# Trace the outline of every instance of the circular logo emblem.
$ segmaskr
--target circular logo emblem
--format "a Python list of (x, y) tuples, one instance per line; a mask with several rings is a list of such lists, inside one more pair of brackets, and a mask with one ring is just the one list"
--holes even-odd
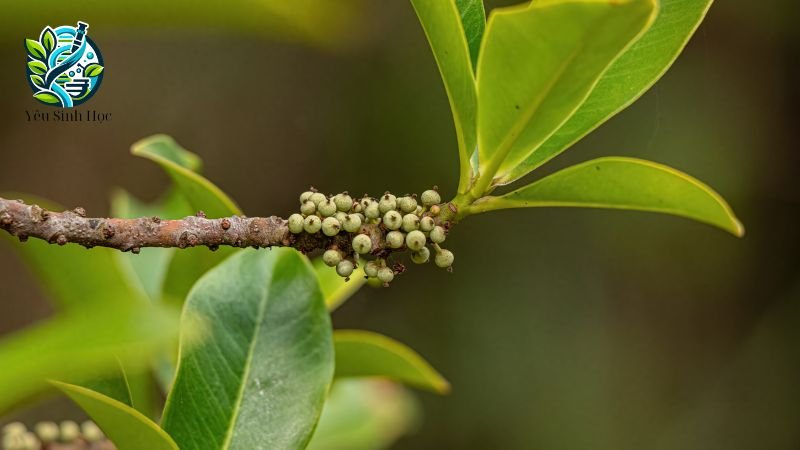
[(65, 108), (71, 108), (86, 102), (99, 88), (103, 77), (104, 67), (103, 59), (97, 46), (88, 35), (89, 24), (79, 21), (77, 27), (69, 26), (60, 26), (56, 28), (46, 27), (42, 30), (38, 39), (26, 39), (25, 44), (27, 52), (27, 73), (28, 81), (34, 93), (32, 97), (45, 104)]

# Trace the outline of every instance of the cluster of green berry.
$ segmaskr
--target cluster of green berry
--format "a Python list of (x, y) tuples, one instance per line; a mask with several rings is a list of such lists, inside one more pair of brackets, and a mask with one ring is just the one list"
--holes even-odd
[[(348, 279), (358, 265), (360, 257), (371, 255), (377, 258), (364, 263), (364, 270), (369, 281), (387, 286), (402, 269), (402, 265), (389, 266), (386, 259), (392, 252), (408, 249), (411, 253), (411, 261), (420, 264), (429, 262), (432, 248), (435, 253), (433, 260), (438, 267), (451, 269), (454, 258), (453, 253), (440, 247), (447, 234), (447, 229), (437, 221), (440, 211), (441, 197), (435, 189), (423, 192), (418, 201), (416, 195), (407, 195), (399, 198), (387, 192), (378, 199), (366, 196), (356, 201), (346, 192), (329, 197), (312, 189), (300, 195), (300, 213), (292, 214), (288, 219), (288, 228), (292, 234), (308, 233), (312, 234), (321, 233), (331, 238), (347, 232), (352, 251), (345, 251), (333, 242), (323, 255), (323, 260), (326, 265), (336, 268), (337, 274)], [(377, 226), (383, 238), (380, 248), (373, 248), (373, 241), (367, 228), (371, 226)]]
[(22, 422), (13, 422), (4, 426), (2, 430), (2, 448), (6, 450), (38, 450), (44, 447), (50, 448), (54, 443), (69, 444), (74, 443), (80, 440), (87, 443), (96, 443), (105, 440), (104, 434), (94, 422), (88, 420), (79, 426), (76, 422), (68, 420), (58, 424), (54, 422), (40, 422), (35, 425), (33, 431), (29, 431)]

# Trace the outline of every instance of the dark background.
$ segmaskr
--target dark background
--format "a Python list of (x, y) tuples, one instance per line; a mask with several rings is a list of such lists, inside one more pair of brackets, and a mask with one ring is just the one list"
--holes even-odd
[[(798, 233), (798, 49), (797, 7), (790, 0), (763, 2), (719, 1), (673, 69), (640, 101), (533, 176), (601, 155), (637, 156), (672, 165), (707, 182), (728, 200), (748, 230), (743, 240), (683, 219), (632, 212), (554, 209), (513, 210), (469, 218), (447, 240), (457, 256), (454, 274), (429, 266), (415, 267), (385, 291), (365, 288), (333, 315), (336, 327), (367, 328), (398, 338), (424, 354), (454, 384), (448, 398), (421, 394), (426, 418), (417, 432), (395, 446), (401, 449), (776, 449), (800, 449), (800, 354), (797, 329), (800, 324), (800, 237)], [(457, 174), (456, 142), (446, 96), (423, 33), (408, 2), (396, 0), (384, 2), (344, 2), (333, 12), (277, 20), (252, 4), (194, 4), (198, 11), (180, 15), (180, 2), (169, 11), (147, 1), (119, 7), (85, 1), (92, 35), (106, 58), (106, 75), (99, 93), (81, 108), (113, 113), (111, 123), (27, 123), (25, 110), (53, 110), (32, 100), (24, 75), (22, 36), (37, 34), (44, 24), (72, 23), (87, 16), (46, 6), (11, 6), (0, 39), (0, 190), (38, 194), (69, 206), (83, 206), (93, 215), (107, 215), (110, 190), (121, 185), (143, 199), (154, 199), (169, 183), (156, 165), (128, 154), (130, 143), (157, 132), (168, 133), (205, 160), (205, 174), (234, 198), (249, 215), (290, 214), (296, 207), (296, 196), (311, 184), (327, 192), (419, 192), (437, 183), (446, 197), (454, 193)], [(0, 332), (11, 332), (46, 316), (51, 310), (34, 279), (7, 246), (0, 246)]]

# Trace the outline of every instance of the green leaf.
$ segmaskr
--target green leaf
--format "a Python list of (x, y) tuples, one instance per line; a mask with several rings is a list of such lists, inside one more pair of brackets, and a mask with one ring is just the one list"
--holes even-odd
[(336, 380), (325, 404), (321, 418), (307, 450), (374, 450), (387, 449), (400, 438), (413, 430), (420, 420), (420, 406), (412, 394), (401, 386), (384, 380), (351, 380)]
[(198, 157), (179, 146), (171, 137), (164, 135), (155, 135), (137, 142), (133, 145), (131, 150), (132, 154), (148, 159), (160, 165), (170, 177), (192, 207), (196, 210), (203, 210), (210, 219), (242, 214), (238, 206), (219, 188), (196, 172), (199, 168), (200, 162)]
[(49, 104), (60, 104), (61, 100), (55, 95), (49, 92), (38, 92), (34, 94), (33, 93), (33, 97), (42, 102)]
[(87, 77), (94, 77), (99, 75), (103, 72), (104, 68), (104, 67), (98, 64), (91, 64), (86, 67), (84, 74)]
[(131, 407), (95, 391), (79, 386), (55, 381), (51, 383), (77, 404), (93, 419), (113, 443), (118, 450), (178, 450), (178, 447), (171, 437), (166, 433), (155, 423)]
[(44, 48), (48, 54), (55, 48), (56, 41), (57, 39), (55, 34), (53, 30), (48, 25), (42, 32), (40, 36), (40, 40)]
[(47, 53), (42, 45), (36, 40), (30, 39), (26, 39), (25, 44), (28, 52), (30, 56), (37, 60), (43, 60)]
[(35, 60), (33, 61), (29, 61), (28, 64), (29, 69), (35, 74), (40, 75), (44, 75), (47, 71), (47, 67), (44, 63), (40, 61)]
[(583, 102), (606, 69), (653, 21), (657, 8), (654, 0), (539, 0), (530, 6), (524, 5), (496, 10), (490, 16), (485, 34), (478, 70), (479, 134), (480, 178), (473, 192), (476, 196), (484, 195), (494, 175), (505, 176), (527, 159), (534, 150), (564, 123)]
[[(89, 251), (75, 244), (60, 247), (34, 238), (22, 244), (11, 236), (4, 233), (4, 238), (21, 256), (35, 276), (44, 286), (51, 299), (60, 310), (89, 309), (104, 305), (115, 304), (146, 304), (142, 291), (131, 286), (130, 279), (119, 268), (116, 259), (117, 250), (97, 247)], [(13, 194), (2, 194), (7, 198), (23, 198), (30, 204), (36, 204), (50, 210), (58, 211), (65, 209), (47, 200), (28, 195)]]
[[(107, 374), (84, 381), (80, 382), (75, 382), (72, 384), (77, 384), (109, 397), (128, 406), (133, 407), (134, 403), (132, 397), (131, 391), (126, 372), (121, 361), (117, 357), (117, 363), (116, 370)], [(58, 380), (63, 382), (68, 380)]]
[(443, 80), (453, 114), (458, 145), (460, 171), (459, 192), (465, 192), (471, 180), (472, 172), (469, 159), (477, 144), (476, 126), (477, 108), (477, 97), (469, 48), (462, 26), (461, 17), (453, 0), (411, 0), (431, 47)]
[(36, 75), (31, 75), (30, 78), (32, 82), (35, 86), (42, 87), (44, 86), (44, 81), (40, 76)]
[(207, 318), (211, 325), (209, 340), (191, 352), (182, 351), (178, 372), (164, 412), (163, 427), (184, 450), (245, 448), (302, 449), (307, 444), (319, 416), (333, 373), (334, 361), (330, 319), (312, 269), (304, 257), (293, 250), (284, 248), (267, 251), (245, 250), (228, 259), (201, 278), (192, 290), (184, 309)]
[(483, 212), (497, 209), (552, 206), (559, 207), (582, 207), (624, 209), (665, 213), (689, 218), (721, 228), (737, 236), (744, 235), (744, 229), (725, 200), (709, 187), (688, 175), (669, 167), (652, 162), (632, 158), (616, 157), (606, 157), (593, 160), (564, 169), (522, 188), (499, 197), (487, 197), (473, 204), (470, 212)]
[(366, 283), (365, 275), (361, 267), (357, 268), (347, 281), (336, 273), (335, 269), (324, 264), (321, 258), (315, 258), (312, 263), (324, 297), (326, 306), (330, 312), (335, 310)]
[(486, 18), (483, 0), (454, 0), (460, 15), (461, 20), (470, 53), (471, 61), (473, 69), (477, 69), (477, 64), (481, 42), (486, 23)]
[(545, 163), (565, 150), (638, 99), (665, 73), (677, 58), (705, 16), (713, 0), (661, 0), (659, 14), (650, 29), (614, 62), (604, 74), (587, 99), (569, 119), (523, 163), (516, 167), (501, 183), (506, 184), (520, 178)]
[[(120, 361), (128, 367), (142, 370), (149, 364), (150, 359), (167, 343), (177, 339), (179, 314), (175, 309), (153, 306), (107, 305), (89, 310), (66, 313), (0, 339), (0, 382), (0, 415), (11, 407), (45, 389), (47, 379), (82, 380), (101, 377), (113, 374)], [(198, 327), (189, 325), (182, 333), (197, 338)]]
[(451, 385), (432, 367), (421, 356), (405, 345), (381, 334), (359, 330), (336, 330), (334, 334), (336, 361), (336, 378), (355, 377), (381, 377), (401, 382), (423, 389), (442, 394), (448, 393)]
[[(132, 147), (132, 153), (155, 162), (161, 166), (171, 178), (175, 186), (195, 211), (203, 210), (209, 217), (223, 217), (243, 214), (237, 205), (220, 189), (208, 180), (197, 173), (201, 168), (202, 162), (198, 156), (180, 147), (171, 137), (163, 135), (155, 135), (135, 143)], [(224, 246), (214, 253), (204, 248), (188, 248), (174, 254), (163, 283), (163, 295), (166, 301), (178, 305), (182, 304), (189, 290), (199, 277), (236, 250)]]

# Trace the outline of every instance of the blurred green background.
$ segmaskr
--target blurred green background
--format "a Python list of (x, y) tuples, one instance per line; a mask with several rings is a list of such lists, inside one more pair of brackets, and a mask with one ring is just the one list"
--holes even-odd
[[(448, 239), (458, 258), (453, 275), (429, 266), (413, 267), (387, 290), (363, 289), (333, 315), (335, 326), (373, 329), (406, 342), (430, 360), (453, 384), (453, 394), (443, 398), (421, 393), (425, 418), (416, 432), (397, 443), (397, 449), (733, 449), (800, 449), (800, 332), (800, 237), (797, 232), (800, 157), (797, 152), (800, 51), (796, 2), (780, 0), (768, 2), (719, 1), (671, 72), (639, 102), (530, 178), (601, 155), (637, 156), (669, 164), (703, 180), (727, 198), (748, 230), (744, 240), (683, 219), (629, 212), (589, 210), (513, 210), (469, 218)], [(156, 166), (128, 154), (130, 143), (157, 132), (168, 133), (205, 160), (205, 174), (238, 201), (248, 215), (287, 215), (296, 208), (296, 196), (312, 184), (326, 192), (419, 192), (437, 183), (446, 197), (453, 194), (457, 180), (456, 142), (446, 96), (425, 38), (408, 1), (257, 1), (223, 3), (83, 2), (4, 5), (6, 26), (0, 33), (0, 81), (5, 96), (0, 108), (0, 190), (34, 193), (70, 206), (84, 206), (91, 215), (107, 215), (110, 191), (119, 185), (146, 199), (154, 199), (169, 182)], [(112, 113), (111, 123), (27, 123), (25, 110), (49, 110), (32, 99), (25, 79), (23, 37), (36, 35), (45, 24), (73, 23), (85, 19), (106, 61), (106, 75), (97, 96), (80, 108)], [(18, 329), (52, 313), (40, 287), (7, 246), (0, 246), (0, 334)], [(52, 400), (16, 416), (29, 420), (75, 416), (75, 410), (64, 401)], [(487, 8), (512, 2), (488, 2)]]

